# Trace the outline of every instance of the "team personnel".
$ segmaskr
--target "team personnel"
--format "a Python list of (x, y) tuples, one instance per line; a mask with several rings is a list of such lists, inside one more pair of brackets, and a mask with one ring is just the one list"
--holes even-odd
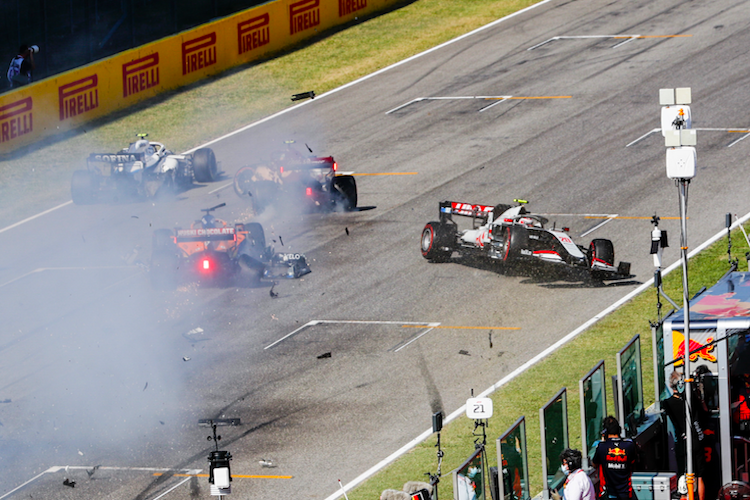
[(7, 73), (7, 77), (11, 88), (19, 87), (31, 83), (35, 66), (33, 58), (33, 53), (39, 49), (35, 46), (30, 47), (24, 44), (20, 46), (18, 55), (11, 60)]
[[(566, 479), (563, 488), (564, 500), (596, 500), (596, 496), (593, 484), (590, 478), (582, 468), (582, 454), (579, 450), (571, 449), (565, 449), (560, 456), (563, 471), (566, 475)], [(554, 500), (561, 500), (561, 496), (555, 489), (550, 493)]]
[(603, 426), (603, 439), (597, 446), (593, 460), (593, 464), (599, 467), (600, 487), (599, 498), (607, 498), (611, 500), (630, 500), (634, 499), (631, 477), (637, 458), (637, 449), (635, 444), (629, 439), (620, 438), (621, 426), (614, 417), (609, 416), (604, 419)]

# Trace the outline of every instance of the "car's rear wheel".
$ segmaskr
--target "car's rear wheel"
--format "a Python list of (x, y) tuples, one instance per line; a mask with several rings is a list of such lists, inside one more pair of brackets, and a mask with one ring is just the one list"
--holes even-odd
[(588, 253), (588, 259), (590, 268), (593, 268), (595, 262), (600, 262), (614, 267), (615, 257), (614, 246), (610, 240), (606, 239), (595, 239), (590, 242)]
[(528, 246), (528, 233), (527, 229), (519, 225), (511, 225), (505, 227), (505, 239), (503, 253), (503, 261), (508, 262), (517, 259), (521, 254), (521, 249)]
[(333, 200), (338, 204), (346, 211), (351, 211), (355, 209), (358, 201), (357, 196), (357, 191), (356, 182), (353, 176), (347, 175), (333, 177), (333, 190), (337, 195), (338, 200)]
[(213, 150), (209, 148), (202, 148), (195, 151), (192, 158), (193, 168), (195, 179), (199, 182), (214, 182), (218, 177), (217, 164)]
[(254, 174), (254, 169), (248, 165), (238, 170), (234, 177), (233, 186), (236, 194), (242, 198), (247, 198), (251, 193), (253, 182), (252, 178)]
[(79, 205), (90, 204), (95, 201), (97, 189), (95, 174), (87, 170), (77, 170), (79, 171), (74, 171), (71, 182), (71, 194), (73, 202)]
[(445, 262), (449, 260), (453, 252), (454, 243), (452, 240), (455, 233), (455, 228), (450, 228), (438, 222), (434, 221), (426, 224), (423, 230), (421, 238), (421, 251), (424, 258), (436, 262)]

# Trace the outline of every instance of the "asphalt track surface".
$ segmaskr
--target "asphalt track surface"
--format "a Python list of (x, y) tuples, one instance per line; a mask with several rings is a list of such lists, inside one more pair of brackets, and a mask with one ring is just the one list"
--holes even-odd
[[(547, 3), (213, 144), (227, 177), (290, 138), (309, 145), (319, 154), (333, 154), (343, 170), (382, 175), (357, 176), (361, 212), (327, 214), (265, 213), (259, 218), (278, 250), (306, 253), (313, 272), (302, 280), (279, 282), (271, 299), (269, 282), (255, 288), (242, 282), (226, 287), (187, 285), (174, 292), (152, 291), (146, 271), (153, 229), (188, 225), (205, 207), (227, 202), (217, 214), (231, 221), (248, 219), (248, 205), (220, 182), (188, 190), (174, 200), (82, 206), (69, 205), (0, 233), (0, 315), (3, 319), (0, 358), (0, 498), (205, 498), (207, 479), (190, 474), (207, 471), (208, 429), (197, 427), (200, 418), (240, 417), (242, 426), (221, 428), (221, 447), (233, 453), (232, 473), (238, 476), (233, 483), (234, 498), (326, 498), (336, 490), (428, 428), (432, 412), (460, 408), (472, 390), (481, 391), (651, 277), (648, 218), (656, 212), (671, 235), (665, 262), (678, 260), (678, 213), (677, 189), (665, 175), (665, 154), (660, 134), (646, 135), (659, 126), (658, 88), (692, 87), (694, 128), (746, 130), (750, 56), (750, 1), (548, 1)], [(513, 270), (460, 263), (430, 264), (419, 254), (419, 237), (425, 222), (437, 219), (439, 200), (493, 204), (519, 197), (530, 200), (530, 211), (552, 214), (618, 214), (610, 221), (570, 215), (550, 215), (582, 244), (595, 237), (612, 238), (619, 260), (631, 261), (634, 280), (597, 286), (572, 275), (541, 269)], [(725, 212), (750, 212), (746, 164), (750, 143), (742, 132), (698, 131), (699, 169), (689, 195), (689, 239), (693, 247), (721, 229)], [(528, 99), (426, 99), (386, 113), (420, 97), (514, 96)], [(643, 38), (559, 38), (533, 50), (527, 49), (555, 36), (639, 35)], [(78, 482), (75, 490), (62, 485), (63, 476)], [(341, 322), (313, 324), (286, 336), (315, 319)], [(647, 325), (632, 325), (633, 333), (647, 334)], [(440, 323), (440, 329), (407, 323)], [(38, 476), (53, 466), (70, 467)], [(34, 477), (26, 487), (7, 493)]]

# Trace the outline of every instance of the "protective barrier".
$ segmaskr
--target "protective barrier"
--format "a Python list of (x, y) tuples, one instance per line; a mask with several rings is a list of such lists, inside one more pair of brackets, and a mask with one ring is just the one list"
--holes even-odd
[(234, 66), (252, 61), (316, 35), (325, 30), (390, 6), (402, 0), (277, 0), (240, 13), (49, 78), (0, 96), (0, 153), (7, 153), (46, 137), (78, 127), (89, 121), (156, 95), (164, 91), (186, 85), (223, 71)]

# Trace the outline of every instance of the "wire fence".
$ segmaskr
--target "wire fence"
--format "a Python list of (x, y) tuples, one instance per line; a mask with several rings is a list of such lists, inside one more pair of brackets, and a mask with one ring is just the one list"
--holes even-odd
[(150, 42), (263, 3), (268, 0), (11, 0), (1, 0), (0, 5), (0, 55), (7, 61), (2, 68), (0, 91), (7, 91), (9, 86), (5, 75), (8, 65), (22, 44), (37, 45), (42, 49), (34, 55), (35, 68), (33, 80), (39, 80)]

